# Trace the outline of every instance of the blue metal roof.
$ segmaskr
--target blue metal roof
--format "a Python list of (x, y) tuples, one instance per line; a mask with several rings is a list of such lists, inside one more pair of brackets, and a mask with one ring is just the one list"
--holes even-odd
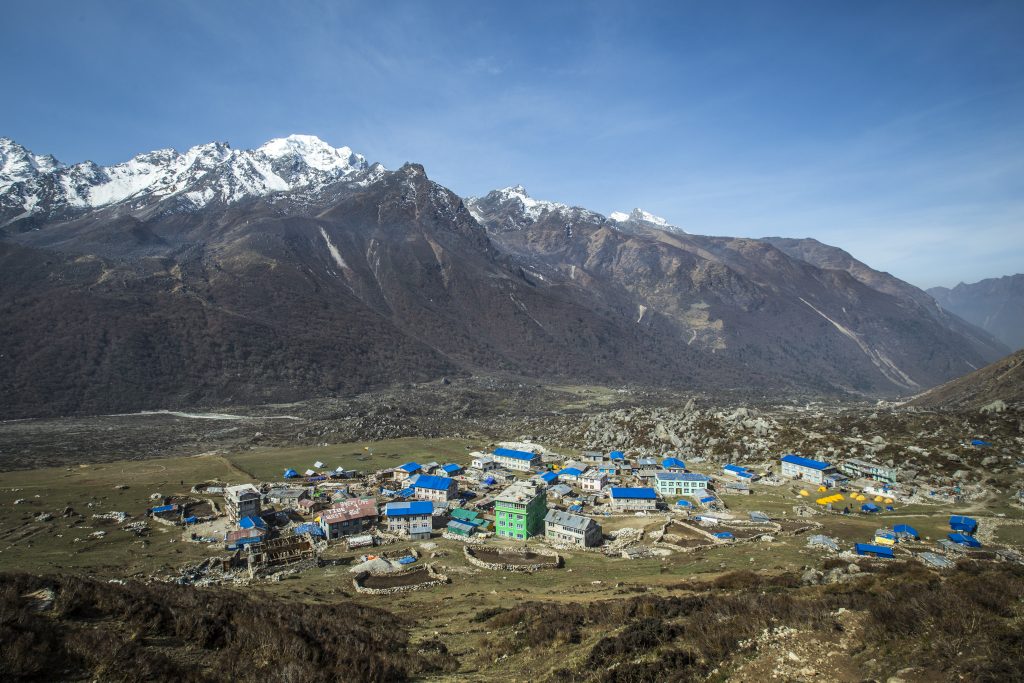
[(561, 469), (558, 476), (578, 476), (582, 474), (582, 470), (573, 467)]
[(655, 478), (659, 480), (672, 481), (700, 481), (707, 482), (711, 479), (705, 475), (696, 473), (655, 472)]
[(857, 543), (855, 546), (855, 550), (858, 555), (873, 555), (885, 558), (894, 558), (894, 550), (890, 547), (878, 545), (862, 543)]
[(433, 512), (433, 501), (410, 501), (408, 502), (391, 502), (386, 504), (385, 510), (385, 514), (390, 517), (394, 517), (418, 515), (431, 515)]
[(540, 478), (547, 483), (550, 483), (558, 479), (558, 474), (555, 472), (549, 472), (544, 473), (540, 475)]
[(411, 487), (407, 487), (399, 491), (397, 494), (400, 497), (407, 498), (412, 496), (415, 494), (415, 490)]
[(441, 469), (445, 472), (450, 474), (462, 470), (462, 466), (455, 464), (445, 464)]
[(753, 478), (754, 473), (744, 467), (732, 464), (723, 465), (723, 470), (740, 477), (745, 478)]
[(413, 473), (418, 471), (422, 469), (420, 465), (414, 462), (410, 462), (402, 465), (397, 468), (404, 471), (408, 473)]
[(454, 481), (447, 477), (436, 476), (432, 475), (420, 475), (412, 485), (413, 488), (421, 488), (433, 490), (448, 490)]
[(621, 460), (625, 459), (624, 452), (620, 451), (612, 451), (609, 457), (613, 460)]
[(783, 455), (780, 461), (816, 470), (824, 470), (832, 466), (828, 463), (814, 460), (791, 454)]
[(653, 488), (645, 487), (611, 487), (611, 497), (614, 499), (624, 498), (633, 499), (656, 499), (657, 495)]
[(493, 451), (494, 455), (523, 460), (532, 460), (537, 457), (535, 454), (528, 452), (504, 448), (498, 448)]
[(680, 468), (685, 469), (686, 467), (685, 462), (677, 458), (673, 457), (663, 459), (662, 466), (666, 468)]

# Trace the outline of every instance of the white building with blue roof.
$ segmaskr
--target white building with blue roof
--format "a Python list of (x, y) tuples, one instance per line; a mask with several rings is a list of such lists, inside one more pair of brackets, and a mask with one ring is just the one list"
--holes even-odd
[(787, 454), (780, 458), (782, 476), (798, 479), (819, 485), (823, 483), (828, 475), (836, 473), (835, 467), (828, 463), (798, 456), (793, 454)]
[(664, 471), (655, 473), (655, 487), (660, 494), (665, 495), (692, 496), (702, 495), (707, 491), (710, 479), (707, 475), (692, 473), (684, 473)]
[(413, 490), (414, 497), (418, 500), (445, 502), (456, 497), (458, 492), (458, 487), (455, 480), (447, 476), (419, 475), (410, 481), (410, 486)]
[(657, 506), (657, 493), (654, 488), (646, 487), (610, 487), (611, 507), (616, 511), (628, 511), (655, 510)]
[(404, 502), (393, 502), (386, 504), (385, 513), (387, 520), (387, 527), (390, 532), (405, 535), (414, 540), (426, 539), (430, 537), (433, 525), (433, 502), (422, 500)]
[(505, 448), (498, 448), (493, 451), (492, 456), (495, 461), (503, 467), (511, 470), (522, 471), (530, 471), (541, 464), (541, 457), (534, 453)]

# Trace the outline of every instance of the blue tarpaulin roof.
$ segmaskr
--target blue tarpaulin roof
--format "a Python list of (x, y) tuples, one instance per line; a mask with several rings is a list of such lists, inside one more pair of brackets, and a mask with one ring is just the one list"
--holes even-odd
[(239, 520), (238, 525), (242, 529), (252, 529), (250, 528), (266, 529), (266, 524), (262, 518), (257, 517), (247, 516)]
[(951, 533), (947, 535), (950, 540), (958, 544), (974, 548), (981, 547), (981, 543), (973, 537), (962, 533)]
[(495, 477), (491, 476), (487, 476), (484, 480), (483, 484), (490, 486), (496, 483)]
[(879, 507), (873, 503), (864, 503), (861, 507), (861, 512), (879, 512)]
[(569, 511), (574, 512), (578, 512), (582, 511), (583, 507), (582, 505), (573, 505), (568, 508)]
[(415, 494), (415, 490), (411, 487), (407, 487), (399, 491), (397, 494), (398, 497), (407, 498), (411, 497)]
[(404, 565), (410, 564), (416, 562), (416, 558), (410, 555), (411, 556), (406, 556), (398, 559), (398, 563)]
[(535, 454), (528, 452), (505, 448), (498, 448), (493, 451), (493, 455), (503, 456), (523, 460), (532, 460), (537, 457)]
[(857, 543), (855, 546), (855, 550), (858, 555), (870, 555), (883, 558), (895, 558), (894, 550), (890, 547), (886, 546), (862, 543)]
[(730, 532), (717, 532), (713, 534), (716, 538), (725, 539), (731, 539), (735, 536)]
[(170, 505), (166, 505), (155, 507), (150, 510), (152, 513), (156, 513), (171, 512), (177, 510), (178, 507), (175, 503)]
[(429, 501), (410, 501), (408, 502), (391, 502), (386, 504), (385, 512), (388, 517), (395, 517), (417, 515), (429, 515), (433, 513), (433, 502)]
[(615, 460), (621, 460), (625, 459), (625, 454), (621, 451), (612, 451), (610, 454), (610, 459)]
[(908, 525), (904, 524), (894, 525), (894, 532), (899, 535), (907, 535), (912, 537), (916, 539), (920, 537), (916, 529)]
[(692, 505), (689, 501), (680, 499), (677, 503), (677, 506), (684, 507), (692, 507)]
[(294, 535), (310, 534), (314, 536), (320, 537), (325, 535), (320, 526), (314, 523), (305, 523), (297, 526), (293, 529)]
[(799, 466), (817, 470), (824, 470), (832, 466), (828, 463), (827, 463), (806, 458), (792, 454), (789, 454), (782, 456), (781, 461)]
[(293, 468), (287, 468), (284, 473), (284, 478), (295, 478), (300, 476)]
[(686, 467), (685, 462), (677, 458), (673, 457), (667, 457), (662, 462), (662, 467), (667, 468), (678, 468), (685, 469)]
[(976, 520), (966, 516), (954, 515), (950, 517), (949, 522), (950, 526), (954, 531), (963, 532), (968, 534), (972, 534), (977, 530), (978, 524)]
[(715, 498), (712, 496), (707, 496), (699, 499), (699, 502), (704, 503), (714, 502)]
[(193, 515), (188, 517), (187, 517), (183, 520), (185, 524), (192, 524), (197, 522), (198, 520), (197, 516)]
[(981, 439), (972, 439), (971, 444), (975, 446), (980, 446), (984, 447), (991, 446), (991, 443), (988, 442)]
[(611, 487), (611, 497), (614, 499), (656, 499), (656, 493), (653, 488), (645, 487)]

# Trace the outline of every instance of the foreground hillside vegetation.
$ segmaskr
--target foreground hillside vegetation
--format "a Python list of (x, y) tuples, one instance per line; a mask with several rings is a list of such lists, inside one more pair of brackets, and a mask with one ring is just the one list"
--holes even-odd
[[(776, 662), (779, 654), (801, 679), (859, 680), (901, 672), (905, 680), (1019, 681), (1024, 660), (1024, 569), (1013, 565), (983, 566), (966, 562), (944, 576), (915, 564), (865, 565), (858, 580), (825, 586), (801, 587), (798, 575), (759, 576), (745, 570), (671, 585), (666, 593), (582, 603), (530, 602), (478, 611), (470, 620), (487, 628), (470, 657), (480, 660), (474, 675), (486, 681), (499, 674), (517, 680), (531, 670), (534, 680), (625, 683), (645, 681), (744, 680), (788, 671)], [(393, 681), (447, 678), (458, 665), (443, 643), (431, 637), (410, 645), (411, 618), (337, 599), (325, 604), (285, 603), (278, 598), (180, 586), (108, 583), (88, 578), (3, 574), (0, 579), (0, 674), (5, 680), (206, 681)]]

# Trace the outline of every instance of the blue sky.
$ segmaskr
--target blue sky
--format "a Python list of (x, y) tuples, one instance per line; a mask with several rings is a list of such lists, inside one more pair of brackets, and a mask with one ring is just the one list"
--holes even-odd
[(608, 212), (641, 206), (696, 234), (809, 236), (844, 248), (869, 264), (924, 287), (1024, 272), (1024, 2), (673, 2), (669, 3), (293, 2), (34, 2), (5, 5), (0, 54), (5, 71), (0, 133), (66, 162), (114, 163), (146, 150), (224, 140), (242, 149), (291, 132), (312, 133), (394, 168), (409, 160), (423, 163), (431, 177), (465, 196), (520, 182), (535, 196)]

